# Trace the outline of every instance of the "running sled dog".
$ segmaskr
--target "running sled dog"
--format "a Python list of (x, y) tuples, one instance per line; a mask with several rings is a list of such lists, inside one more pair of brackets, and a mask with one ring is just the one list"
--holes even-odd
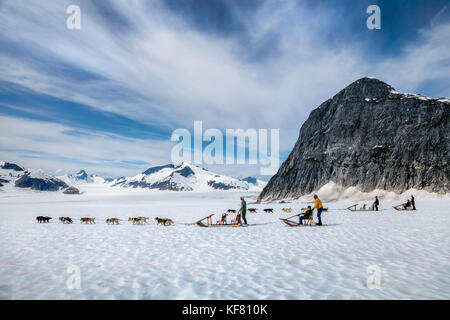
[(114, 224), (112, 225), (117, 224), (118, 226), (120, 219), (116, 218), (108, 218), (107, 220), (106, 218), (106, 223), (109, 224)]
[(136, 225), (140, 225), (144, 223), (148, 224), (149, 217), (144, 217), (140, 216), (138, 217), (129, 217), (128, 221), (132, 222), (132, 224)]
[(160, 224), (165, 226), (169, 226), (173, 224), (174, 223), (173, 220), (172, 220), (168, 218), (162, 218), (156, 217), (155, 220), (157, 221), (157, 225), (161, 225)]
[(140, 216), (138, 217), (141, 221), (142, 222), (148, 224), (148, 220), (151, 218), (147, 217)]
[(36, 217), (37, 222), (40, 223), (49, 223), (52, 218), (53, 217), (43, 216), (40, 216)]
[(81, 223), (90, 224), (95, 224), (95, 218), (85, 217), (83, 217), (80, 219)]
[(72, 224), (73, 222), (73, 220), (69, 217), (60, 217), (59, 220), (64, 224)]

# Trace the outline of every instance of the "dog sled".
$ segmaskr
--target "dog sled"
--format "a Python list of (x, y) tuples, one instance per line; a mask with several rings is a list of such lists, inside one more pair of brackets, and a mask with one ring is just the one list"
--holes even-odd
[(407, 204), (400, 204), (396, 206), (393, 206), (394, 209), (398, 211), (411, 211), (415, 210), (412, 205), (408, 206), (405, 205)]
[(346, 209), (353, 212), (370, 211), (376, 211), (374, 207), (367, 207), (364, 205), (360, 208), (359, 209), (357, 208), (358, 204), (355, 204), (347, 208)]
[(196, 224), (201, 227), (247, 227), (247, 225), (241, 225), (240, 222), (240, 214), (238, 214), (234, 220), (233, 218), (229, 224), (226, 218), (227, 218), (228, 214), (224, 213), (221, 218), (220, 220), (216, 221), (216, 223), (213, 223), (212, 217), (216, 214), (212, 214), (208, 216), (197, 221)]
[[(303, 214), (304, 213), (300, 213), (287, 218), (280, 218), (280, 220), (290, 227), (313, 227), (326, 226), (326, 224), (318, 225), (313, 224), (313, 215), (311, 215), (308, 219), (304, 219), (303, 222), (303, 224), (300, 223), (300, 219)], [(298, 217), (298, 222), (291, 220), (292, 218), (296, 218), (294, 217)]]

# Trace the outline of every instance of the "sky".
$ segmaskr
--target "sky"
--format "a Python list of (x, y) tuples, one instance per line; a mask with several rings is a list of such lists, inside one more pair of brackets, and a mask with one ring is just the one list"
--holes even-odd
[[(201, 120), (204, 128), (216, 128), (224, 132), (228, 128), (280, 129), (280, 161), (285, 160), (295, 143), (301, 126), (312, 110), (354, 81), (365, 76), (375, 77), (393, 86), (397, 91), (418, 93), (433, 97), (450, 97), (450, 2), (442, 0), (340, 1), (308, 0), (304, 1), (250, 0), (83, 1), (79, 0), (64, 1), (0, 0), (0, 160), (18, 163), (29, 168), (40, 168), (53, 173), (75, 172), (83, 168), (91, 173), (115, 177), (136, 174), (150, 167), (171, 162), (171, 151), (175, 143), (169, 140), (173, 131), (179, 128), (192, 129), (196, 120)], [(218, 172), (240, 177), (259, 174), (259, 165), (203, 165)], [(369, 5), (379, 5), (381, 12), (381, 29), (369, 30), (366, 25)], [(79, 5), (81, 12), (81, 29), (67, 29), (66, 22), (70, 15), (65, 11), (69, 5)]]

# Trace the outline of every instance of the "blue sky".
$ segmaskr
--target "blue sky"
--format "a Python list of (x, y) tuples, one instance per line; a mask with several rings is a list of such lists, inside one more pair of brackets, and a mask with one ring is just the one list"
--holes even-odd
[[(378, 77), (400, 91), (415, 92), (434, 97), (450, 96), (450, 5), (448, 1), (351, 1), (199, 0), (135, 1), (0, 1), (0, 159), (50, 171), (71, 172), (83, 168), (96, 173), (115, 176), (133, 174), (152, 166), (170, 162), (170, 135), (175, 128), (192, 128), (194, 120), (203, 120), (203, 128), (247, 128), (280, 129), (281, 159), (286, 158), (297, 139), (300, 127), (312, 110), (350, 83), (364, 76)], [(366, 7), (376, 3), (381, 9), (381, 30), (366, 29)], [(81, 7), (81, 30), (66, 29), (66, 9), (72, 3)], [(228, 166), (213, 167), (217, 171), (236, 176), (258, 173), (258, 166)]]

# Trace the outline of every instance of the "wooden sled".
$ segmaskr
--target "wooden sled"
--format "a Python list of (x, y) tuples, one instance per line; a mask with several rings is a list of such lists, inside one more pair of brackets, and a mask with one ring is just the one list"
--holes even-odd
[(393, 207), (395, 210), (400, 211), (414, 211), (413, 207), (412, 206), (408, 207), (405, 208), (403, 204), (399, 204), (401, 205), (393, 206)]
[(345, 209), (347, 209), (354, 212), (359, 212), (372, 211), (376, 211), (375, 209), (371, 209), (371, 207), (368, 207), (368, 209), (363, 209), (365, 210), (359, 209), (357, 209), (357, 204), (351, 206), (347, 208)]
[[(279, 219), (282, 221), (286, 224), (291, 227), (319, 227), (320, 225), (315, 225), (313, 223), (313, 215), (311, 215), (309, 219), (306, 220), (305, 219), (303, 224), (300, 224), (300, 216), (303, 214), (298, 214), (294, 215), (285, 219), (281, 218)], [(295, 218), (293, 217), (298, 217), (298, 223), (289, 219), (293, 218)], [(327, 225), (322, 225), (320, 226), (325, 226)]]
[(240, 215), (237, 216), (236, 219), (231, 219), (231, 223), (227, 223), (226, 220), (226, 216), (222, 216), (221, 220), (214, 223), (212, 221), (212, 216), (214, 216), (214, 214), (212, 214), (208, 216), (197, 221), (196, 224), (201, 227), (247, 227), (247, 225), (241, 225), (239, 224), (240, 220)]

